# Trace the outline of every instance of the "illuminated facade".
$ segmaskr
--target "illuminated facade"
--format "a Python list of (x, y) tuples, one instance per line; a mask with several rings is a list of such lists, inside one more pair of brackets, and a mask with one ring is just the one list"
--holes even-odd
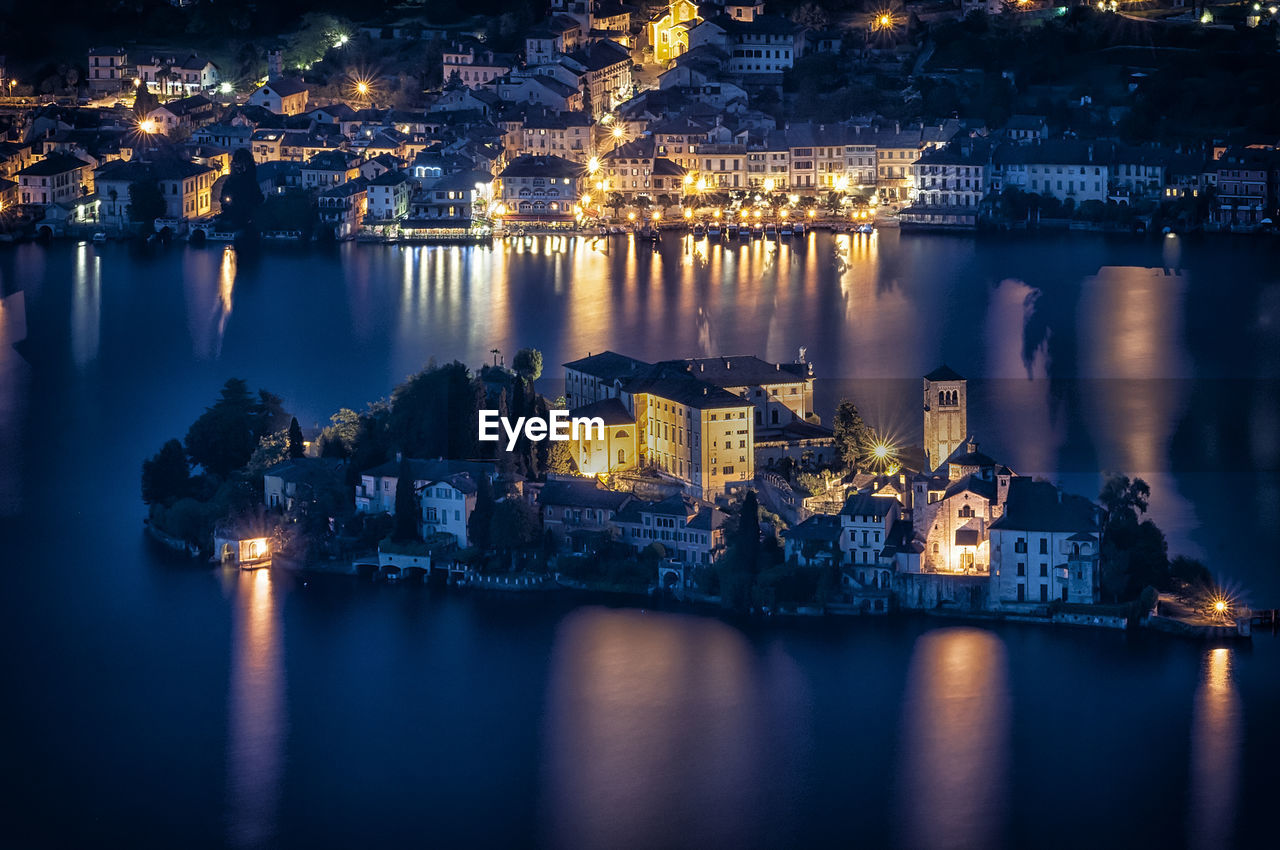
[(565, 364), (567, 400), (575, 407), (608, 399), (618, 399), (634, 420), (639, 464), (652, 467), (682, 481), (696, 498), (713, 498), (735, 484), (755, 478), (755, 408), (751, 400), (726, 389), (698, 372), (695, 361), (672, 360), (651, 365), (608, 351)]
[(967, 423), (967, 380), (945, 365), (925, 376), (923, 384), (924, 442), (928, 470), (937, 469), (968, 438)]
[(652, 47), (655, 63), (664, 66), (689, 49), (689, 24), (701, 21), (697, 5), (689, 0), (672, 0), (666, 10), (647, 24), (648, 43)]
[(576, 429), (570, 443), (571, 454), (580, 474), (594, 476), (609, 474), (632, 467), (636, 464), (638, 458), (637, 441), (637, 430), (634, 418), (620, 400), (613, 398), (607, 398), (570, 410), (570, 416), (576, 418), (600, 419), (603, 423), (604, 433), (602, 437), (588, 428)]

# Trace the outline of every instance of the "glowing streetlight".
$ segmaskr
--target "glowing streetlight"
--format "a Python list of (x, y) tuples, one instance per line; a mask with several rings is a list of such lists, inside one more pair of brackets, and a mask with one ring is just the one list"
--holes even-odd
[(713, 212), (713, 216), (716, 220), (721, 218), (721, 210), (717, 209), (716, 208)]
[(816, 216), (816, 211), (813, 209), (809, 209), (807, 212), (808, 217), (812, 219)]
[(629, 212), (628, 213), (628, 220), (633, 222), (636, 218), (636, 213), (633, 211)]
[(780, 210), (780, 217), (785, 219), (788, 215), (788, 210), (784, 208), (784, 209)]
[(138, 122), (138, 128), (142, 133), (149, 134), (153, 134), (157, 129), (155, 120), (150, 119), (144, 119)]
[(362, 80), (357, 82), (355, 87), (358, 94), (363, 97), (368, 95), (370, 88), (368, 82)]
[(775, 185), (773, 178), (766, 178), (763, 183), (763, 188), (766, 193), (771, 193), (774, 191)]
[(588, 173), (592, 175), (596, 174), (600, 168), (600, 162), (597, 156), (592, 156), (589, 160), (587, 165)]
[(652, 214), (652, 220), (655, 222), (661, 220), (662, 215), (660, 210), (655, 210)]
[(614, 139), (621, 139), (624, 134), (624, 129), (620, 126), (616, 126), (611, 129), (611, 134)]
[(581, 206), (585, 208), (589, 207), (591, 200), (591, 195), (588, 193), (584, 193), (581, 198)]
[(219, 86), (219, 92), (224, 95), (228, 95), (233, 92), (233, 88), (232, 83), (223, 81)]
[(683, 214), (686, 219), (691, 219), (693, 214), (693, 209), (686, 208)]

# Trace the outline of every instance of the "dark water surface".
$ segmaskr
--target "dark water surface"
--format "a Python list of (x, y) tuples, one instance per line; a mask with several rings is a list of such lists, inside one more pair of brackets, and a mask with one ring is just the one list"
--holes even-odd
[(140, 536), (139, 461), (185, 428), (231, 375), (280, 393), (305, 424), (381, 396), (431, 357), (481, 363), (492, 349), (542, 348), (545, 393), (558, 393), (559, 363), (606, 347), (647, 358), (742, 352), (788, 361), (805, 345), (819, 375), (819, 412), (852, 393), (868, 420), (906, 442), (919, 440), (919, 376), (944, 361), (971, 378), (970, 423), (986, 450), (1021, 472), (1049, 475), (1082, 492), (1096, 491), (1102, 469), (1140, 474), (1154, 485), (1152, 512), (1176, 551), (1201, 555), (1226, 582), (1260, 605), (1280, 605), (1280, 268), (1264, 243), (1048, 239), (993, 243), (889, 233), (784, 246), (699, 247), (669, 239), (657, 255), (643, 246), (538, 239), (506, 251), (355, 246), (248, 258), (214, 248), (135, 254), (122, 245), (0, 248), (0, 557), (8, 579), (0, 609), (4, 641), (3, 758), (9, 782), (0, 803), (0, 843), (21, 846), (373, 846), (380, 842), (449, 845), (602, 847), (840, 845), (923, 847), (1149, 845), (1216, 847), (1265, 842), (1279, 829), (1270, 788), (1280, 750), (1273, 709), (1280, 697), (1280, 645), (1268, 634), (1232, 650), (1125, 635), (905, 620), (759, 628), (688, 615), (502, 598), (264, 572), (226, 575), (166, 559)]

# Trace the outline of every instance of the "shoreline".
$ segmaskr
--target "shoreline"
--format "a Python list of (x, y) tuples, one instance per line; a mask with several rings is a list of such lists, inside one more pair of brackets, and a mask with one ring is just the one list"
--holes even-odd
[[(1000, 610), (970, 610), (948, 607), (921, 609), (894, 606), (882, 613), (800, 607), (793, 611), (739, 612), (721, 607), (719, 597), (691, 594), (686, 598), (654, 594), (651, 586), (650, 591), (607, 587), (558, 578), (555, 574), (504, 577), (506, 582), (491, 576), (489, 581), (446, 582), (434, 586), (438, 589), (481, 593), (531, 600), (553, 595), (571, 599), (606, 599), (620, 607), (669, 611), (707, 617), (750, 620), (759, 623), (845, 622), (859, 620), (932, 618), (976, 625), (1014, 624), (1119, 633), (1156, 635), (1213, 644), (1246, 643), (1253, 638), (1249, 620), (1229, 626), (1198, 626), (1150, 614), (1137, 620), (1111, 613), (1052, 612), (1047, 616)], [(302, 565), (287, 556), (279, 555), (261, 569), (275, 569), (301, 576), (365, 578), (356, 563), (336, 562), (333, 568), (312, 564)], [(370, 583), (433, 585), (425, 571), (420, 579), (378, 580), (379, 571), (376, 567), (369, 576)]]
[[(365, 246), (438, 247), (495, 247), (508, 241), (536, 237), (572, 237), (594, 240), (618, 237), (642, 239), (660, 244), (661, 239), (652, 240), (644, 229), (622, 224), (578, 229), (526, 228), (483, 235), (461, 235), (456, 238), (401, 238), (386, 236), (359, 236), (343, 239), (324, 239), (262, 235), (247, 242), (239, 239), (213, 238), (193, 240), (187, 235), (164, 238), (152, 235), (109, 233), (104, 242), (94, 242), (94, 236), (100, 228), (81, 228), (78, 233), (48, 236), (0, 234), (0, 246), (34, 244), (48, 246), (56, 244), (92, 242), (95, 246), (119, 243), (167, 247), (177, 244), (200, 248), (214, 247), (261, 250), (270, 246), (328, 248), (349, 244)], [(1135, 241), (1160, 240), (1173, 237), (1184, 239), (1244, 238), (1266, 243), (1275, 241), (1280, 232), (1260, 229), (1250, 230), (1210, 229), (1200, 226), (1181, 232), (1117, 226), (1109, 223), (1075, 222), (1030, 227), (1000, 223), (971, 229), (913, 224), (903, 227), (895, 220), (875, 223), (875, 232), (886, 230), (912, 235), (943, 236), (984, 241), (994, 239), (1010, 240), (1054, 236), (1091, 236), (1126, 237)], [(682, 223), (658, 227), (659, 236), (673, 236), (680, 240), (692, 235), (696, 242), (718, 243), (727, 246), (752, 244), (758, 241), (779, 244), (801, 244), (813, 233), (825, 233), (832, 236), (874, 236), (842, 222), (819, 222), (808, 226), (807, 232), (793, 235), (768, 234), (700, 236)]]

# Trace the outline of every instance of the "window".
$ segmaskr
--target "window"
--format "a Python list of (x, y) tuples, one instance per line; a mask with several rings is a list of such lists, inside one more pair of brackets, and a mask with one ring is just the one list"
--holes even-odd
[(1039, 573), (1041, 577), (1047, 577), (1048, 573), (1047, 568), (1047, 563), (1040, 563), (1040, 573)]
[(1027, 546), (1025, 538), (1019, 537), (1015, 543), (1014, 551), (1017, 553), (1027, 553)]
[(1048, 554), (1048, 542), (1047, 538), (1042, 538), (1039, 542), (1039, 554)]
[(1025, 576), (1025, 562), (1018, 562), (1017, 567), (1016, 576)]

